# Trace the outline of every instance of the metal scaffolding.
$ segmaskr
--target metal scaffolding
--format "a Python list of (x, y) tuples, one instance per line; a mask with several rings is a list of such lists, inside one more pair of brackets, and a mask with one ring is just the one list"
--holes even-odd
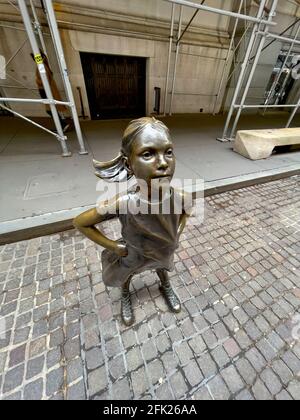
[[(267, 106), (269, 105), (277, 86), (286, 67), (289, 59), (290, 57), (300, 32), (300, 24), (299, 24), (295, 35), (294, 40), (291, 44), (286, 56), (285, 60), (282, 62), (280, 70), (274, 79), (272, 85), (265, 101), (265, 105)], [(275, 104), (278, 104), (279, 97), (278, 100), (276, 100)]]
[[(53, 7), (52, 0), (45, 0), (44, 3), (46, 15), (61, 74), (64, 84), (67, 101), (58, 101), (54, 99), (41, 53), (35, 31), (36, 31), (44, 54), (47, 52), (42, 30), (34, 4), (33, 0), (29, 0), (33, 17), (33, 24), (27, 5), (26, 0), (17, 0), (18, 7), (10, 2), (21, 14), (25, 28), (28, 37), (8, 62), (7, 65), (13, 60), (28, 40), (30, 44), (37, 66), (43, 87), (46, 95), (46, 99), (5, 98), (0, 96), (0, 107), (56, 137), (59, 141), (61, 145), (63, 158), (71, 155), (66, 142), (67, 138), (64, 133), (56, 106), (63, 105), (70, 108), (80, 149), (78, 154), (87, 154), (86, 148), (84, 142), (71, 85), (67, 68), (63, 49)], [(52, 117), (56, 128), (56, 132), (51, 131), (39, 124), (2, 104), (11, 102), (42, 104), (49, 105), (51, 110)]]
[[(227, 54), (224, 66), (222, 72), (222, 74), (217, 94), (213, 111), (214, 116), (215, 115), (218, 102), (224, 86), (224, 82), (228, 68), (229, 65), (231, 61), (232, 53), (235, 54), (235, 49), (234, 47), (235, 43), (235, 39), (238, 27), (239, 19), (236, 19), (235, 22), (232, 34), (229, 48)], [(241, 0), (240, 3), (238, 11), (239, 15), (241, 13), (245, 0)], [(226, 84), (227, 86), (227, 81)]]
[[(300, 24), (294, 37), (283, 36), (300, 21), (299, 18), (283, 32), (279, 34), (271, 33), (271, 28), (275, 26), (276, 11), (278, 0), (266, 0), (254, 1), (258, 8), (256, 16), (247, 15), (246, 0), (239, 0), (237, 12), (211, 7), (205, 4), (205, 0), (198, 3), (186, 0), (162, 0), (172, 4), (171, 19), (164, 102), (164, 114), (172, 115), (176, 83), (177, 67), (182, 40), (197, 14), (201, 11), (229, 17), (234, 19), (230, 42), (226, 57), (221, 59), (224, 63), (216, 95), (207, 95), (214, 97), (214, 104), (213, 113), (215, 113), (223, 92), (234, 71), (227, 77), (232, 62), (232, 58), (244, 39), (248, 37), (246, 50), (239, 69), (239, 75), (234, 90), (229, 111), (222, 136), (217, 140), (228, 141), (234, 138), (242, 112), (246, 109), (258, 109), (283, 108), (292, 110), (287, 126), (288, 128), (300, 107), (300, 97), (297, 104), (286, 105), (270, 104), (270, 99), (280, 77), (281, 73), (275, 79), (269, 95), (264, 104), (250, 105), (246, 103), (250, 87), (262, 53), (267, 48), (274, 42), (282, 42), (290, 45), (285, 62), (282, 67), (287, 63), (295, 45), (300, 45), (298, 37), (300, 33)], [(63, 102), (57, 101), (53, 98), (50, 85), (45, 72), (45, 67), (42, 61), (37, 63), (47, 98), (39, 100), (29, 100), (13, 98), (0, 98), (0, 107), (4, 107), (1, 103), (7, 103), (17, 101), (21, 102), (42, 103), (50, 106), (57, 132), (50, 132), (60, 141), (63, 151), (63, 156), (69, 156), (66, 141), (56, 107), (58, 105), (64, 105), (70, 108), (76, 131), (81, 154), (87, 154), (85, 147), (65, 59), (61, 40), (51, 0), (43, 0), (43, 5), (63, 82), (67, 100)], [(44, 52), (46, 47), (41, 26), (38, 19), (33, 0), (29, 0), (33, 16), (31, 20), (25, 0), (17, 0), (32, 50), (37, 61), (41, 59), (37, 39), (37, 35)], [(183, 13), (184, 7), (191, 8), (194, 12), (185, 28), (183, 30)], [(235, 42), (239, 21), (245, 22), (245, 31), (239, 42)], [(46, 128), (11, 110), (9, 111), (49, 132)], [(178, 23), (175, 24), (177, 9), (179, 5)], [(27, 87), (12, 77), (23, 88)], [(20, 51), (25, 43), (18, 47)], [(18, 51), (10, 58), (14, 59)], [(174, 53), (174, 59), (172, 62), (172, 53)], [(265, 41), (272, 39), (269, 44)], [(244, 4), (244, 14), (242, 12)]]
[[(244, 109), (257, 109), (284, 108), (293, 110), (286, 127), (289, 127), (300, 107), (300, 97), (297, 104), (279, 105), (269, 105), (269, 99), (264, 104), (254, 105), (249, 105), (245, 103), (249, 92), (250, 87), (262, 53), (267, 48), (275, 41), (292, 44), (287, 54), (287, 61), (290, 56), (295, 45), (300, 45), (300, 41), (298, 37), (300, 30), (300, 25), (295, 36), (291, 38), (283, 36), (287, 31), (298, 23), (298, 19), (284, 31), (280, 34), (271, 33), (270, 28), (276, 25), (275, 19), (278, 0), (262, 0), (259, 2), (255, 2), (258, 6), (258, 11), (256, 16), (251, 16), (241, 13), (244, 0), (241, 0), (237, 13), (221, 9), (210, 7), (204, 4), (200, 4), (185, 0), (163, 0), (172, 3), (172, 14), (168, 64), (166, 80), (165, 101), (164, 111), (166, 114), (168, 94), (171, 94), (169, 113), (171, 116), (172, 110), (172, 102), (176, 81), (176, 67), (178, 55), (178, 46), (182, 37), (181, 30), (181, 18), (179, 18), (179, 29), (176, 44), (175, 61), (174, 66), (172, 88), (171, 92), (168, 92), (168, 88), (170, 76), (170, 65), (172, 48), (174, 37), (174, 5), (180, 5), (180, 16), (182, 16), (182, 7), (187, 7), (195, 9), (198, 11), (204, 11), (234, 18), (235, 22), (228, 51), (219, 86), (214, 109), (214, 114), (225, 82), (226, 72), (231, 62), (232, 53), (234, 54), (241, 42), (234, 46), (235, 39), (239, 21), (243, 21), (253, 26), (251, 34), (249, 38), (244, 58), (241, 64), (239, 75), (234, 91), (233, 96), (222, 136), (217, 140), (224, 141), (230, 141), (234, 139), (241, 115)], [(249, 27), (248, 25), (242, 38), (247, 34)], [(273, 40), (265, 46), (266, 41), (271, 38)], [(277, 82), (273, 84), (272, 91), (276, 86)], [(225, 83), (232, 77), (233, 71)], [(246, 79), (246, 85), (244, 85)]]

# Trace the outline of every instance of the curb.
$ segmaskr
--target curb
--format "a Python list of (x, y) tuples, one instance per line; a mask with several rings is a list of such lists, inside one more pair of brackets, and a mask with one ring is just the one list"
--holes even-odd
[[(13, 243), (58, 233), (64, 231), (73, 229), (73, 218), (83, 212), (95, 206), (93, 205), (65, 210), (33, 217), (26, 218), (0, 223), (0, 246)], [(300, 175), (300, 169), (299, 165), (289, 165), (284, 172), (283, 169), (277, 170), (264, 171), (257, 173), (230, 178), (223, 179), (205, 183), (204, 192), (204, 197), (220, 194), (226, 192), (248, 187)], [(193, 194), (195, 198), (199, 196), (203, 197), (203, 191), (195, 191)]]

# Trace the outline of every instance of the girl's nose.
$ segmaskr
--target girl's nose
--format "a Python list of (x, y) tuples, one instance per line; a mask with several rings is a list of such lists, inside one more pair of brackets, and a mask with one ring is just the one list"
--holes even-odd
[(164, 156), (165, 155), (160, 155), (158, 159), (158, 169), (166, 169), (168, 168), (168, 164)]

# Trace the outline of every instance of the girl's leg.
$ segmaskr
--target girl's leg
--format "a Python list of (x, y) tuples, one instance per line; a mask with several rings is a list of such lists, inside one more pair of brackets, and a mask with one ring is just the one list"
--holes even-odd
[(131, 301), (130, 292), (130, 284), (132, 277), (133, 276), (131, 276), (122, 287), (121, 308), (121, 318), (123, 322), (126, 326), (131, 326), (134, 322), (134, 318)]
[(157, 273), (161, 281), (161, 284), (160, 289), (166, 301), (169, 308), (172, 312), (179, 313), (181, 310), (181, 304), (170, 283), (168, 274), (166, 270), (157, 270)]

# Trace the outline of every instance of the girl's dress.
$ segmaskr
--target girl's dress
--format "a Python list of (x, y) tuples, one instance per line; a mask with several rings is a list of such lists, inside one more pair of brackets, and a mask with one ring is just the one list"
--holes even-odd
[(183, 206), (182, 201), (182, 195), (177, 192), (172, 188), (170, 197), (168, 201), (170, 202), (169, 215), (162, 210), (162, 203), (152, 206), (156, 214), (145, 214), (131, 210), (140, 208), (141, 200), (136, 190), (130, 192), (123, 198), (123, 202), (128, 210), (126, 214), (117, 214), (122, 226), (122, 237), (121, 242), (126, 244), (128, 251), (127, 257), (120, 257), (110, 250), (104, 250), (102, 254), (102, 274), (104, 283), (110, 287), (121, 287), (132, 275), (148, 270), (152, 270), (163, 269), (169, 271), (174, 271), (174, 252), (178, 248), (179, 234), (179, 229)]

